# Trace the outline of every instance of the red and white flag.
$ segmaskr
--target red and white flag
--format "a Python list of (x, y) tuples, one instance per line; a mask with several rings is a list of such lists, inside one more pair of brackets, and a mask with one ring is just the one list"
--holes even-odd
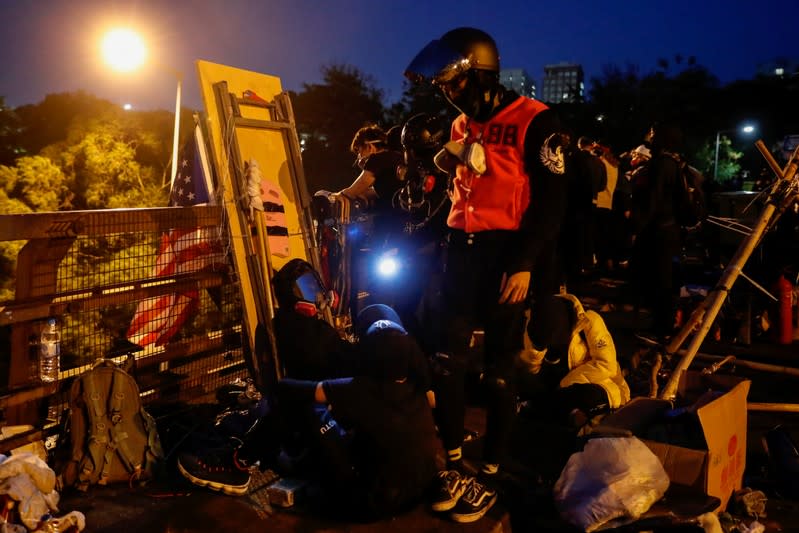
[[(194, 272), (217, 267), (227, 268), (226, 258), (217, 228), (176, 229), (162, 235), (156, 262), (151, 277), (156, 278), (168, 278), (175, 275)], [(153, 344), (160, 346), (166, 344), (197, 308), (199, 297), (198, 289), (148, 298), (139, 303), (128, 330), (127, 337), (129, 341), (143, 347)], [(195, 126), (194, 136), (181, 153), (178, 171), (170, 193), (170, 206), (181, 206), (206, 205), (214, 203), (213, 186), (206, 150), (199, 124)]]

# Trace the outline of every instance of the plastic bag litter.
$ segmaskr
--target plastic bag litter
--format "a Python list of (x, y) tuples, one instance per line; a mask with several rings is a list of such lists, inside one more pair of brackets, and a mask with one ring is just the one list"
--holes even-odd
[(617, 438), (597, 438), (589, 440), (582, 451), (572, 454), (554, 487), (554, 499), (559, 512), (564, 520), (590, 533), (611, 520), (622, 517), (637, 519), (664, 495), (669, 485), (669, 478), (658, 458), (642, 441), (634, 437)]

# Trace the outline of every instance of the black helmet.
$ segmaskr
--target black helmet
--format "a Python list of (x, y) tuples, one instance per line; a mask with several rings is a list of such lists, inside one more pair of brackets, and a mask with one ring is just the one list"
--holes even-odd
[(285, 309), (295, 309), (297, 302), (305, 302), (310, 304), (317, 305), (326, 298), (326, 290), (320, 276), (308, 262), (302, 259), (294, 258), (287, 263), (273, 276), (273, 284), (276, 298), (279, 306)]
[(406, 153), (418, 159), (432, 158), (443, 146), (447, 140), (449, 129), (444, 118), (436, 115), (421, 113), (408, 119), (402, 129), (401, 138), (402, 147)]
[(429, 82), (440, 87), (445, 96), (456, 108), (469, 117), (484, 121), (488, 119), (493, 108), (493, 99), (499, 89), (499, 56), (496, 44), (492, 37), (481, 30), (462, 26), (448, 32), (439, 39), (432, 41), (418, 53), (405, 70), (406, 77), (415, 82)]
[(415, 82), (446, 83), (469, 70), (480, 70), (499, 73), (499, 55), (495, 42), (491, 36), (481, 30), (467, 27), (461, 27), (448, 32), (439, 39), (433, 40), (418, 53), (405, 70), (405, 76)]

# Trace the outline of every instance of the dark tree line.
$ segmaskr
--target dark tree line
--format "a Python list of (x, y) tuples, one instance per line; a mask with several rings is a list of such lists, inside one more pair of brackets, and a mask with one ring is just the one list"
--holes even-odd
[[(83, 92), (48, 95), (41, 103), (11, 109), (0, 96), (0, 203), (7, 209), (57, 209), (165, 205), (165, 185), (169, 171), (173, 114), (166, 111), (147, 112), (125, 111), (111, 103)], [(714, 134), (722, 130), (720, 176), (734, 172), (738, 163), (752, 170), (763, 162), (753, 147), (754, 139), (761, 138), (774, 150), (785, 135), (799, 133), (799, 77), (759, 77), (721, 86), (716, 77), (692, 58), (675, 57), (672, 61), (659, 60), (654, 70), (643, 75), (636, 65), (605, 65), (600, 75), (590, 80), (585, 102), (554, 105), (566, 126), (578, 135), (589, 135), (619, 153), (640, 144), (644, 133), (654, 121), (676, 121), (684, 128), (686, 155), (708, 174), (712, 174)], [(320, 83), (304, 84), (302, 90), (291, 94), (303, 150), (303, 162), (310, 190), (342, 188), (357, 174), (348, 146), (356, 129), (371, 123), (387, 128), (404, 123), (410, 116), (421, 112), (453, 116), (452, 109), (435, 90), (407, 83), (400, 101), (387, 105), (373, 79), (355, 67), (335, 64), (322, 67)], [(26, 183), (37, 181), (31, 173), (50, 178), (55, 197), (45, 202), (26, 193)], [(756, 136), (745, 140), (734, 133), (745, 120), (757, 125)], [(191, 110), (184, 110), (182, 136), (191, 135)], [(736, 148), (744, 153), (735, 166), (722, 166), (734, 161)]]

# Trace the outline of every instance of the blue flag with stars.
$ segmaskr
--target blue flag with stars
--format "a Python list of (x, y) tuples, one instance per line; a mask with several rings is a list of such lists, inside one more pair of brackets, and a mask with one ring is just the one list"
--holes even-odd
[(200, 126), (196, 125), (194, 134), (184, 147), (179, 155), (177, 173), (171, 189), (169, 206), (185, 206), (214, 204), (213, 188)]

